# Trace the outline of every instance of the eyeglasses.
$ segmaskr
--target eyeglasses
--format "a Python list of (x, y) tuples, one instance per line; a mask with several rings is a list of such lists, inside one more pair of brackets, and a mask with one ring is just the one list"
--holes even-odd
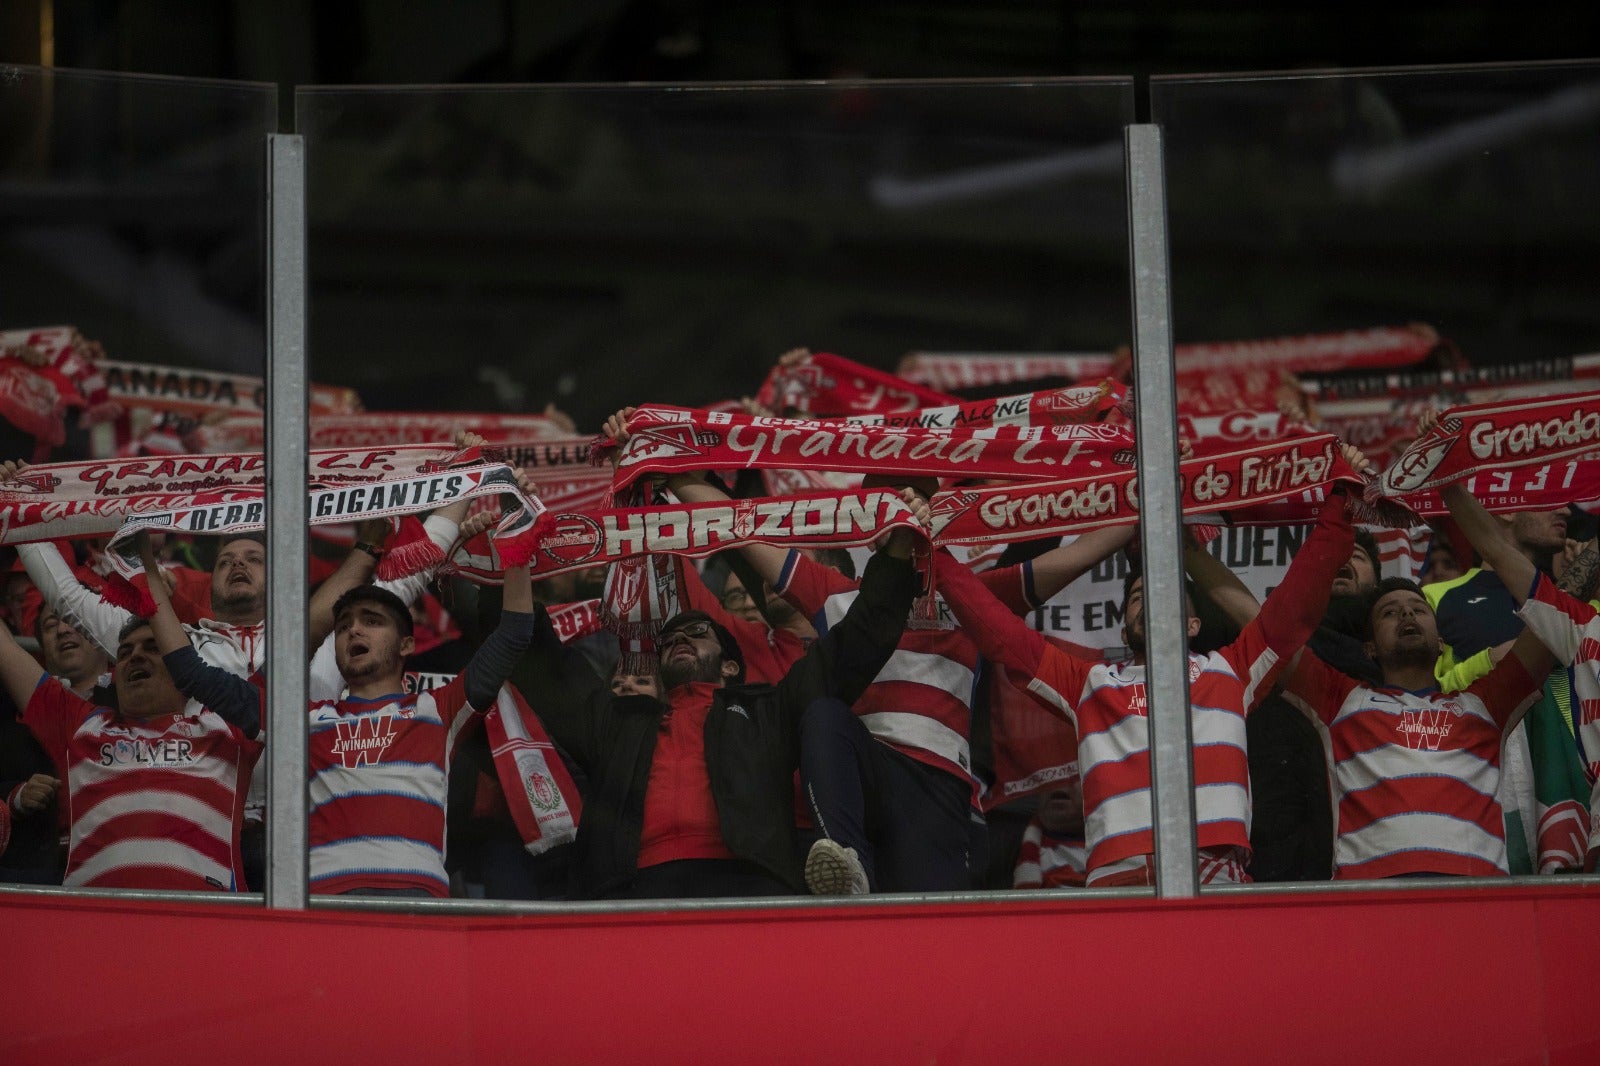
[(676, 642), (681, 638), (685, 640), (700, 639), (711, 635), (713, 631), (711, 623), (706, 621), (692, 621), (684, 624), (661, 636), (658, 643), (662, 649)]
[(753, 601), (749, 591), (743, 588), (734, 588), (725, 592), (721, 599), (723, 606), (729, 609), (735, 609)]

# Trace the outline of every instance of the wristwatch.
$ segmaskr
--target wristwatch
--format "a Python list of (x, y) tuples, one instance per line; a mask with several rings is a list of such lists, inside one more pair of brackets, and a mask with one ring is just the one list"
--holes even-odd
[(353, 550), (360, 551), (370, 555), (375, 560), (381, 561), (385, 551), (381, 546), (365, 541), (358, 541), (353, 545)]

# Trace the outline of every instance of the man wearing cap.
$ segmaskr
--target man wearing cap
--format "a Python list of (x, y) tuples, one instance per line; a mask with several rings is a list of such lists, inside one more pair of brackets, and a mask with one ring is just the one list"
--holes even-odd
[[(577, 894), (597, 898), (662, 898), (782, 895), (805, 891), (795, 825), (793, 775), (799, 763), (799, 725), (808, 705), (824, 699), (852, 701), (863, 691), (896, 648), (913, 598), (912, 534), (896, 529), (866, 568), (858, 596), (845, 616), (814, 643), (775, 685), (745, 684), (743, 657), (733, 636), (704, 612), (686, 611), (666, 621), (657, 643), (660, 696), (614, 694), (562, 645), (540, 608), (530, 655), (530, 696), (553, 736), (587, 773), (589, 782), (576, 843)], [(927, 522), (927, 504), (906, 494), (920, 521)]]

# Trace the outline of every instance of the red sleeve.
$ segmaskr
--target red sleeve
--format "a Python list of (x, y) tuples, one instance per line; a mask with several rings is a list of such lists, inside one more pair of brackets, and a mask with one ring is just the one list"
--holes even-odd
[(40, 680), (29, 699), (19, 719), (24, 726), (30, 730), (56, 765), (64, 770), (68, 765), (67, 753), (71, 738), (83, 721), (97, 710), (95, 704), (81, 698), (48, 674), (41, 673)]
[(687, 608), (704, 612), (733, 635), (746, 659), (747, 671), (753, 656), (762, 656), (769, 653), (771, 628), (764, 623), (752, 622), (737, 616), (726, 610), (719, 599), (713, 594), (692, 566), (684, 565), (679, 585)]
[(988, 570), (977, 576), (982, 584), (1014, 615), (1024, 615), (1039, 606), (1030, 594), (1031, 570), (1026, 562), (1002, 568)]
[(1308, 649), (1302, 654), (1294, 671), (1286, 678), (1284, 686), (1285, 694), (1295, 706), (1308, 710), (1324, 723), (1330, 725), (1349, 695), (1360, 684), (1356, 680), (1330, 667)]
[(791, 550), (778, 583), (773, 588), (805, 617), (814, 620), (822, 613), (827, 599), (831, 596), (859, 589), (859, 582), (810, 558), (797, 550)]
[[(433, 699), (437, 710), (447, 730), (451, 727), (455, 719), (464, 711), (475, 710), (467, 703), (466, 686), (466, 674), (464, 670), (443, 686), (415, 696), (419, 702), (424, 699)], [(475, 709), (487, 712), (487, 707)]]
[(1465, 693), (1479, 699), (1503, 731), (1509, 721), (1542, 692), (1543, 682), (1529, 673), (1518, 655), (1509, 652), (1488, 673), (1468, 686)]
[(934, 553), (935, 585), (961, 626), (964, 635), (971, 639), (983, 657), (1028, 677), (1033, 677), (1045, 655), (1046, 643), (1041, 635), (1028, 627), (993, 594), (978, 577), (943, 549)]
[(1317, 526), (1311, 531), (1282, 580), (1265, 601), (1258, 616), (1244, 628), (1240, 638), (1220, 652), (1245, 677), (1261, 663), (1262, 651), (1269, 649), (1281, 659), (1287, 659), (1309, 639), (1326, 612), (1331, 585), (1341, 566), (1349, 559), (1354, 543), (1354, 530), (1347, 513), (1346, 498), (1340, 494), (1335, 505), (1323, 508)]
[[(182, 623), (193, 625), (202, 620), (214, 617), (210, 607), (211, 585), (211, 574), (188, 567), (174, 567), (166, 572), (173, 577), (176, 587), (170, 597), (173, 610)], [(130, 581), (136, 588), (148, 592), (148, 577), (141, 572)]]

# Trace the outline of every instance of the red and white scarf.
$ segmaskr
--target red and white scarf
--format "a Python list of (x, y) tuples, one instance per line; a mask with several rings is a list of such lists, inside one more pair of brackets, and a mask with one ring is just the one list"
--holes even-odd
[(905, 380), (934, 389), (956, 392), (971, 389), (989, 388), (1023, 382), (1063, 379), (1070, 382), (1081, 383), (1112, 374), (1118, 357), (1111, 353), (947, 353), (917, 352), (904, 357), (899, 366), (899, 375)]
[[(526, 562), (538, 543), (537, 522), (544, 510), (539, 501), (521, 495), (514, 471), (502, 464), (479, 463), (430, 473), (387, 478), (377, 482), (312, 490), (308, 502), (308, 521), (313, 526), (417, 514), (460, 501), (486, 496), (510, 498), (505, 517), (489, 535), (495, 571)], [(227, 537), (263, 531), (266, 505), (261, 490), (239, 490), (240, 495), (225, 502), (206, 502), (201, 498), (162, 512), (133, 514), (120, 526), (108, 545), (107, 554), (119, 571), (130, 577), (141, 571), (133, 540), (142, 531)]]
[[(1137, 472), (1128, 469), (1058, 481), (951, 490), (937, 494), (931, 502), (933, 534), (935, 545), (978, 545), (1084, 532), (1111, 525), (1132, 523), (1139, 518)], [(1286, 501), (1296, 510), (1299, 523), (1314, 519), (1329, 489), (1338, 482), (1363, 486), (1364, 481), (1343, 458), (1332, 435), (1320, 434), (1196, 457), (1179, 464), (1184, 515), (1211, 515)]]
[(580, 793), (535, 712), (531, 709), (514, 686), (503, 685), (494, 706), (483, 715), (486, 734), (506, 802), (527, 851), (535, 856), (575, 838), (582, 809)]
[(1578, 459), (1600, 451), (1600, 393), (1584, 393), (1553, 400), (1461, 406), (1445, 410), (1432, 429), (1418, 437), (1384, 473), (1380, 483), (1383, 494), (1397, 496), (1438, 488), (1474, 474)]
[[(581, 512), (545, 512), (537, 551), (528, 566), (536, 579), (648, 554), (669, 554), (701, 559), (728, 548), (756, 542), (786, 547), (869, 546), (894, 529), (908, 528), (924, 539), (926, 535), (896, 491), (883, 489), (821, 494), (806, 498), (744, 499), (692, 504), (675, 504)], [(462, 545), (454, 560), (464, 575), (487, 568), (489, 557), (481, 537)]]
[(74, 326), (59, 326), (0, 332), (0, 415), (39, 440), (40, 456), (65, 440), (65, 413), (70, 409), (80, 409), (83, 424), (91, 425), (117, 417), (121, 409), (107, 394), (107, 384), (95, 362), (99, 346), (85, 338)]
[[(259, 452), (167, 456), (34, 465), (0, 484), (0, 543), (10, 544), (66, 537), (96, 536), (114, 532), (128, 516), (199, 506), (259, 500), (266, 480), (266, 461)], [(381, 480), (445, 471), (455, 464), (471, 465), (484, 461), (482, 452), (439, 445), (414, 445), (375, 449), (315, 451), (308, 456), (309, 486), (318, 487), (370, 484)]]
[(852, 423), (937, 429), (975, 428), (995, 426), (1046, 426), (1098, 421), (1125, 401), (1128, 386), (1106, 379), (1095, 385), (1074, 386), (897, 413), (850, 416), (847, 420)]
[(563, 644), (568, 644), (600, 632), (604, 628), (601, 622), (600, 611), (601, 601), (598, 598), (547, 607), (547, 614), (554, 629)]
[(1174, 348), (1175, 367), (1180, 373), (1191, 371), (1225, 370), (1251, 366), (1265, 366), (1293, 373), (1410, 366), (1428, 357), (1441, 343), (1436, 330), (1425, 324), (1413, 324), (1401, 327), (1383, 327), (1327, 333), (1225, 342), (1176, 344)]
[(1563, 386), (1575, 391), (1600, 378), (1600, 353), (1578, 355), (1483, 366), (1466, 366), (1437, 369), (1408, 370), (1394, 373), (1375, 373), (1334, 378), (1302, 377), (1301, 382), (1308, 395), (1318, 399), (1390, 398), (1405, 399), (1429, 399), (1444, 394), (1511, 388), (1534, 383)]
[[(104, 377), (109, 398), (119, 402), (126, 408), (141, 407), (159, 411), (171, 411), (199, 416), (240, 412), (264, 413), (266, 396), (265, 381), (262, 377), (218, 371), (101, 359), (98, 366)], [(309, 388), (309, 406), (312, 414), (359, 411), (361, 402), (353, 389), (313, 383)]]
[[(542, 442), (551, 446), (541, 452), (529, 447), (529, 455), (556, 456), (563, 447), (569, 452), (581, 451), (585, 462), (590, 438), (569, 438), (565, 429), (549, 416), (538, 414), (474, 413), (460, 412), (361, 412), (347, 413), (314, 413), (310, 419), (308, 437), (311, 448), (362, 448), (401, 444), (446, 443), (454, 441), (459, 432), (470, 429), (494, 445), (510, 442)], [(260, 449), (264, 444), (265, 421), (258, 414), (237, 414), (204, 427), (210, 450), (217, 448), (233, 451)]]
[(1066, 470), (1131, 469), (1134, 460), (1132, 431), (1126, 427), (1094, 423), (1024, 428), (926, 429), (759, 417), (661, 407), (641, 407), (627, 420), (629, 438), (618, 459), (614, 484), (619, 490), (647, 474), (754, 468), (809, 469), (862, 474), (890, 472), (905, 475), (963, 479), (970, 478), (1040, 479), (1058, 477)]
[(814, 353), (794, 366), (774, 366), (758, 392), (757, 401), (774, 412), (791, 411), (818, 416), (835, 416), (910, 412), (920, 408), (944, 406), (960, 402), (957, 398), (831, 353)]

